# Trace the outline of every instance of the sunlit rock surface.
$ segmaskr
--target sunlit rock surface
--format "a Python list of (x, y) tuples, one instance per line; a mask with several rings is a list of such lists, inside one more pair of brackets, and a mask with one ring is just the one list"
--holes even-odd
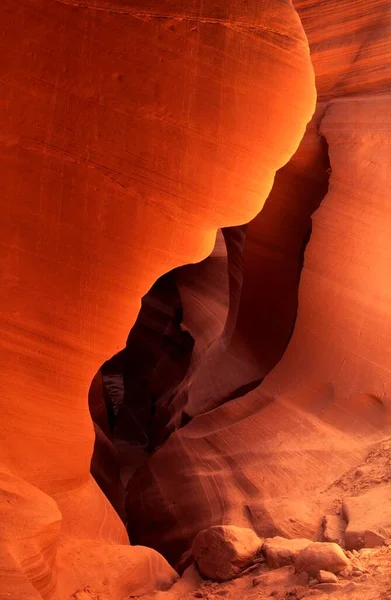
[[(124, 525), (89, 474), (94, 436), (87, 400), (88, 386), (102, 363), (122, 348), (143, 296), (160, 275), (180, 265), (201, 260), (213, 250), (217, 227), (245, 224), (259, 212), (271, 188), (275, 171), (288, 161), (296, 149), (314, 110), (315, 87), (306, 38), (295, 10), (288, 0), (216, 3), (146, 2), (95, 0), (87, 2), (61, 0), (4, 0), (0, 7), (2, 61), (0, 82), (1, 112), (0, 156), (2, 163), (1, 257), (2, 367), (0, 442), (1, 469), (10, 477), (0, 490), (1, 501), (11, 494), (12, 516), (1, 542), (1, 591), (9, 598), (66, 598), (91, 582), (113, 600), (170, 585), (176, 573), (153, 550), (129, 547)], [(25, 533), (23, 511), (27, 511), (35, 552), (14, 550), (21, 532)]]
[[(340, 478), (364, 461), (373, 444), (390, 434), (390, 221), (388, 196), (390, 165), (391, 8), (386, 1), (298, 0), (203, 2), (108, 0), (21, 0), (3, 0), (0, 11), (2, 49), (0, 158), (2, 162), (1, 256), (2, 374), (0, 437), (0, 593), (10, 599), (76, 600), (92, 586), (100, 600), (117, 600), (169, 587), (178, 577), (170, 565), (185, 565), (193, 539), (200, 530), (223, 523), (252, 528), (261, 538), (276, 536), (317, 539), (324, 518), (341, 498)], [(388, 524), (358, 514), (348, 526), (359, 532), (383, 531)], [(319, 103), (315, 111), (314, 64)], [(386, 498), (383, 489), (366, 497)]]
[[(128, 525), (132, 538), (155, 546), (175, 563), (199, 530), (218, 523), (233, 523), (245, 527), (252, 526), (260, 536), (277, 535), (315, 538), (331, 500), (325, 491), (345, 472), (364, 459), (371, 445), (390, 433), (389, 378), (390, 317), (387, 266), (389, 251), (388, 211), (386, 199), (390, 166), (390, 97), (383, 93), (391, 83), (389, 48), (390, 9), (382, 1), (363, 6), (341, 3), (298, 2), (296, 6), (307, 29), (321, 102), (296, 154), (280, 172), (263, 211), (247, 227), (247, 238), (242, 255), (243, 269), (240, 305), (234, 333), (222, 362), (227, 369), (211, 368), (213, 383), (203, 391), (209, 402), (192, 422), (175, 432), (130, 482), (128, 501), (128, 514), (137, 513), (138, 519)], [(266, 376), (256, 389), (217, 408), (227, 397), (223, 387), (235, 376), (243, 386)], [(330, 54), (344, 53), (344, 69), (334, 69)], [(247, 376), (251, 364), (253, 376)], [(221, 379), (220, 398), (217, 391)]]

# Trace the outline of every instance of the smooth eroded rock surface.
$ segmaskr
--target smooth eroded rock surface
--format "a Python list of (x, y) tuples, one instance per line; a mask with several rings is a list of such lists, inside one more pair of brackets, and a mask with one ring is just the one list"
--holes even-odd
[(232, 579), (236, 576), (253, 561), (255, 560), (263, 545), (263, 541), (257, 536), (253, 530), (232, 526), (226, 526), (222, 525), (209, 528), (198, 533), (193, 541), (192, 548), (192, 552), (199, 569), (203, 576), (214, 581), (226, 581)]
[(349, 560), (346, 556), (341, 547), (334, 543), (320, 542), (314, 542), (299, 553), (294, 563), (297, 573), (306, 572), (314, 576), (320, 571), (328, 571), (332, 573), (338, 573), (349, 565)]
[(301, 550), (312, 544), (312, 540), (304, 539), (288, 539), (280, 537), (270, 538), (265, 540), (263, 548), (263, 552), (265, 555), (268, 566), (272, 568), (277, 568), (291, 564), (294, 562)]
[(337, 583), (338, 579), (336, 575), (332, 572), (323, 570), (320, 570), (316, 575), (316, 579), (321, 583)]
[(346, 545), (345, 544), (345, 538), (346, 522), (342, 516), (343, 515), (325, 515), (323, 522), (323, 535), (324, 541), (337, 543), (342, 546)]
[[(90, 383), (103, 362), (122, 348), (143, 296), (161, 274), (177, 266), (205, 258), (213, 248), (217, 227), (246, 223), (260, 211), (271, 188), (276, 170), (288, 161), (298, 145), (315, 107), (315, 85), (307, 41), (296, 11), (288, 0), (225, 3), (193, 1), (186, 6), (180, 1), (142, 3), (102, 0), (79, 2), (44, 0), (4, 0), (0, 6), (3, 56), (0, 75), (0, 114), (2, 286), (0, 299), (2, 352), (0, 446), (1, 468), (45, 493), (63, 515), (57, 548), (70, 548), (81, 539), (93, 548), (94, 559), (74, 561), (68, 577), (75, 591), (83, 589), (100, 576), (95, 556), (106, 556), (107, 544), (121, 547), (129, 542), (123, 524), (97, 486), (89, 478), (94, 435), (87, 399)], [(133, 549), (135, 567), (152, 587), (173, 577), (171, 569), (163, 560), (150, 571), (155, 554)], [(53, 581), (53, 592), (62, 600), (73, 590), (55, 583), (58, 555), (53, 547), (53, 563), (46, 563), (47, 577), (33, 582), (39, 594)], [(113, 550), (109, 575), (113, 600), (123, 591), (116, 584), (118, 554)], [(32, 581), (28, 561), (12, 567), (13, 581)], [(48, 548), (37, 536), (36, 560), (43, 560)], [(22, 526), (16, 517), (9, 526), (15, 530), (7, 539), (18, 538)], [(33, 505), (38, 521), (45, 510), (45, 502)], [(2, 592), (13, 595), (16, 584), (7, 582)], [(106, 476), (99, 464), (94, 466), (102, 481)], [(121, 503), (119, 487), (111, 500)], [(107, 489), (120, 485), (113, 477)]]
[(343, 504), (343, 511), (348, 524), (345, 533), (345, 538), (346, 546), (349, 550), (381, 546), (386, 543), (390, 543), (391, 535), (391, 514), (390, 501), (391, 485), (386, 485), (381, 487), (377, 487), (360, 496), (345, 498)]

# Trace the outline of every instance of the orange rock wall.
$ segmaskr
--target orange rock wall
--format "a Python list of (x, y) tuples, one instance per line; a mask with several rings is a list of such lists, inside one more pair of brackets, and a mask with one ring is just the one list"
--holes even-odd
[[(254, 527), (259, 535), (316, 536), (324, 512), (327, 487), (365, 456), (370, 445), (390, 433), (389, 280), (387, 273), (390, 234), (388, 230), (387, 179), (390, 170), (389, 131), (391, 67), (390, 56), (390, 8), (387, 2), (299, 1), (294, 2), (308, 34), (320, 102), (316, 116), (295, 156), (278, 174), (264, 210), (249, 224), (243, 254), (243, 282), (236, 330), (223, 356), (211, 364), (202, 399), (207, 401), (199, 406), (194, 393), (195, 419), (172, 436), (130, 483), (140, 493), (128, 496), (129, 512), (137, 513), (138, 519), (129, 528), (131, 536), (159, 549), (174, 562), (189, 545), (189, 540), (203, 527), (223, 523)], [(286, 325), (294, 321), (296, 301), (293, 283), (308, 216), (320, 204), (313, 216), (312, 234), (305, 253), (299, 291), (297, 320), (289, 346), (276, 367), (290, 335)], [(250, 365), (260, 377), (275, 367), (257, 389), (218, 407), (226, 396), (225, 386), (233, 380), (248, 384)], [(161, 515), (150, 527), (150, 514)]]
[[(16, 542), (26, 530), (16, 518), (1, 539), (5, 569), (18, 562), (3, 591), (12, 598), (23, 597), (64, 598), (92, 578), (114, 598), (172, 582), (173, 572), (153, 551), (129, 549), (123, 526), (88, 474), (94, 435), (87, 405), (87, 389), (99, 365), (120, 348), (137, 313), (141, 297), (161, 273), (184, 263), (198, 261), (212, 251), (217, 227), (247, 222), (260, 210), (272, 186), (274, 174), (295, 152), (314, 107), (315, 88), (306, 39), (295, 11), (288, 0), (225, 4), (193, 2), (184, 8), (181, 2), (142, 3), (98, 0), (85, 3), (50, 0), (3, 0), (0, 7), (3, 56), (0, 81), (0, 155), (2, 164), (1, 263), (3, 277), (0, 301), (2, 324), (0, 457), (3, 476), (22, 479), (20, 496), (37, 517), (26, 521), (40, 567), (31, 568), (31, 553)], [(53, 531), (48, 551), (40, 536), (45, 524), (38, 524), (48, 502), (54, 510), (53, 523), (62, 515), (61, 532)], [(35, 486), (37, 498), (30, 497), (30, 485)], [(3, 484), (0, 495), (8, 494)]]

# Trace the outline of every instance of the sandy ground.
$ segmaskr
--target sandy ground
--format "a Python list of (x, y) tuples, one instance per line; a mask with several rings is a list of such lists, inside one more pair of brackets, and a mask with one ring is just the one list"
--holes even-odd
[[(206, 581), (200, 576), (195, 566), (191, 566), (170, 591), (160, 591), (140, 598), (140, 600), (220, 600), (261, 600), (269, 598), (276, 600), (299, 600), (309, 598), (322, 600), (330, 597), (340, 600), (391, 600), (391, 544), (376, 548), (365, 548), (346, 552), (351, 561), (349, 572), (339, 576), (336, 583), (321, 584), (315, 579), (309, 578), (307, 574), (296, 574), (293, 565), (271, 570), (264, 561), (251, 566), (236, 579), (225, 583)], [(389, 526), (389, 499), (391, 495), (391, 439), (386, 439), (372, 448), (366, 457), (365, 461), (341, 476), (326, 492), (329, 502), (335, 513), (340, 512), (344, 498), (359, 497), (369, 493), (373, 496), (375, 505), (374, 509), (379, 518), (379, 524), (384, 524), (386, 530)], [(111, 600), (90, 587), (73, 593), (72, 600)], [(364, 509), (362, 516), (363, 524), (370, 519)]]
[(143, 597), (143, 600), (159, 600), (190, 599), (218, 600), (222, 599), (231, 600), (261, 600), (271, 598), (275, 600), (299, 600), (309, 598), (323, 600), (330, 597), (340, 600), (391, 600), (391, 549), (387, 546), (377, 549), (365, 549), (359, 552), (352, 560), (355, 566), (352, 574), (348, 578), (338, 577), (338, 583), (332, 584), (320, 584), (314, 579), (308, 580), (305, 574), (297, 575), (292, 565), (273, 570), (269, 570), (265, 565), (258, 566), (254, 571), (236, 579), (222, 584), (210, 582), (202, 582), (197, 590), (192, 591), (182, 594), (174, 589), (169, 592), (156, 592), (155, 594)]

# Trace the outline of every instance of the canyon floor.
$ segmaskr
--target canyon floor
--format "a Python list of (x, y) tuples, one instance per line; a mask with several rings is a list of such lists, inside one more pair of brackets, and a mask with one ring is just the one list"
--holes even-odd
[[(269, 598), (276, 600), (299, 600), (310, 598), (322, 600), (330, 597), (340, 600), (391, 600), (391, 539), (385, 538), (384, 545), (372, 548), (366, 547), (356, 550), (345, 550), (350, 562), (349, 572), (342, 572), (335, 583), (322, 583), (304, 573), (296, 573), (293, 564), (274, 569), (269, 568), (263, 555), (234, 579), (220, 584), (202, 577), (194, 564), (187, 569), (175, 585), (169, 591), (157, 591), (151, 594), (140, 596), (140, 600), (244, 600), (263, 600)], [(341, 476), (325, 493), (328, 497), (328, 505), (333, 508), (335, 516), (342, 516), (344, 504), (349, 497), (354, 507), (346, 533), (353, 528), (353, 535), (365, 537), (369, 532), (380, 531), (386, 536), (389, 529), (390, 516), (389, 499), (391, 495), (391, 438), (387, 438), (373, 445), (364, 461)], [(70, 600), (110, 600), (110, 596), (103, 590), (97, 590), (90, 586), (74, 592)], [(346, 545), (343, 539), (341, 545)], [(322, 539), (321, 532), (318, 539)]]

